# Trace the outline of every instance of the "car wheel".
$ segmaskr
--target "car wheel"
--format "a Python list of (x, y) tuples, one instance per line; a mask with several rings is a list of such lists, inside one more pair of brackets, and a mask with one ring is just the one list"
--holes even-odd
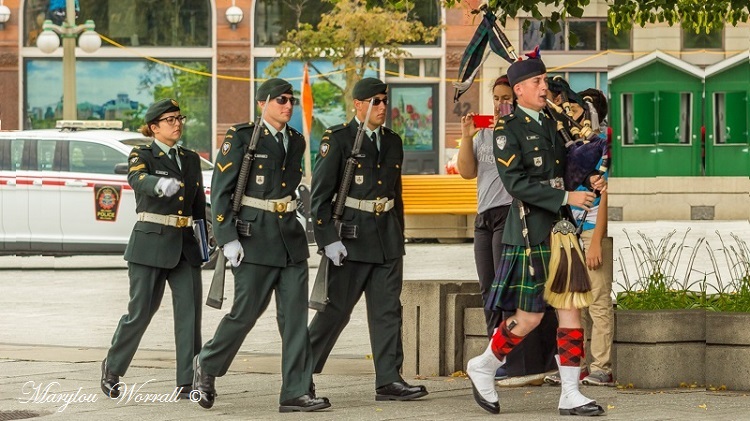
[(203, 267), (205, 269), (214, 269), (216, 265), (218, 254), (220, 251), (215, 238), (213, 234), (212, 223), (212, 215), (210, 207), (206, 206), (206, 228), (208, 236), (209, 261), (204, 264)]

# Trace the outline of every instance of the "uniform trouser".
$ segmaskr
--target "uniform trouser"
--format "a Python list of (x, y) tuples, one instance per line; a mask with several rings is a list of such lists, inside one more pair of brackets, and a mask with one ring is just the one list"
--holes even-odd
[(281, 268), (241, 262), (240, 266), (232, 269), (235, 277), (235, 296), (231, 311), (220, 322), (212, 339), (206, 343), (200, 353), (200, 364), (205, 373), (220, 377), (226, 373), (246, 337), (269, 304), (272, 292), (276, 292), (277, 322), (282, 341), (282, 384), (280, 396), (280, 402), (296, 398), (308, 393), (312, 379), (312, 359), (307, 328), (308, 316), (308, 271), (307, 260)]
[(403, 280), (403, 258), (399, 257), (380, 264), (347, 261), (341, 266), (330, 265), (328, 292), (329, 302), (324, 312), (318, 312), (314, 317), (309, 328), (313, 353), (314, 373), (322, 372), (327, 359), (340, 334), (349, 321), (353, 309), (363, 293), (365, 293), (370, 338), (376, 374), (376, 388), (402, 380), (400, 373), (403, 361), (403, 347), (401, 335), (402, 321), (402, 309), (400, 299)]
[[(476, 216), (474, 226), (474, 253), (483, 304), (487, 302), (501, 254), (504, 226), (511, 206), (501, 206), (486, 210)], [(485, 317), (488, 334), (491, 338), (495, 328), (500, 324), (500, 313), (491, 311), (485, 309)]]
[[(581, 312), (583, 325), (587, 326), (589, 319), (593, 325), (591, 331), (585, 330), (585, 335), (590, 341), (590, 348), (586, 358), (590, 361), (589, 372), (600, 371), (611, 373), (611, 357), (614, 323), (613, 319), (612, 286), (612, 274), (613, 256), (612, 239), (608, 237), (602, 239), (602, 265), (598, 270), (588, 270), (591, 282), (593, 300), (588, 308)], [(593, 230), (582, 231), (581, 235), (586, 250), (588, 250), (592, 239)]]
[(174, 314), (174, 327), (176, 354), (176, 386), (188, 385), (192, 383), (193, 376), (192, 359), (201, 349), (201, 334), (202, 286), (200, 267), (194, 267), (182, 258), (176, 267), (169, 269), (158, 268), (128, 262), (128, 270), (130, 283), (128, 313), (122, 316), (113, 337), (107, 357), (108, 367), (112, 373), (121, 376), (125, 374), (136, 352), (142, 337), (152, 318), (159, 308), (167, 281), (171, 289)]

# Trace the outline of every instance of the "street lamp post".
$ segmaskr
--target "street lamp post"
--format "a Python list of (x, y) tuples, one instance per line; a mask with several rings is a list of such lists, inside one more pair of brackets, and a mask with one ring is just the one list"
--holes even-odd
[(66, 19), (62, 26), (55, 25), (52, 21), (46, 20), (43, 25), (43, 30), (37, 39), (37, 45), (43, 53), (53, 53), (60, 45), (58, 33), (63, 39), (63, 120), (77, 120), (76, 80), (75, 67), (76, 69), (75, 42), (78, 36), (80, 48), (85, 52), (94, 53), (101, 45), (101, 39), (95, 31), (95, 23), (91, 20), (87, 20), (83, 25), (75, 25), (75, 13), (74, 0), (66, 0)]

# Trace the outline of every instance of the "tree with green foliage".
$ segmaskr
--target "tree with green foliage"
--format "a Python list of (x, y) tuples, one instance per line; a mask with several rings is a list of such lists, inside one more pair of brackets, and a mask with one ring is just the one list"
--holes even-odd
[[(616, 34), (622, 30), (630, 30), (635, 23), (642, 27), (649, 23), (666, 22), (671, 26), (678, 22), (684, 29), (707, 33), (722, 29), (726, 23), (736, 26), (739, 22), (747, 22), (750, 14), (750, 3), (745, 0), (607, 0), (608, 8), (608, 26)], [(561, 20), (568, 18), (579, 18), (583, 16), (584, 7), (590, 4), (590, 0), (489, 0), (487, 4), (490, 10), (495, 12), (502, 26), (505, 26), (507, 18), (515, 19), (520, 12), (528, 13), (534, 18), (542, 22), (543, 27), (559, 33)], [(445, 7), (453, 7), (466, 0), (444, 0)], [(554, 8), (549, 15), (543, 15), (539, 8)]]
[[(442, 28), (438, 26), (430, 27), (424, 25), (409, 14), (413, 7), (413, 2), (403, 0), (371, 3), (385, 4), (381, 6), (370, 5), (366, 0), (326, 0), (334, 6), (330, 13), (324, 15), (318, 25), (314, 26), (298, 21), (298, 29), (290, 31), (276, 49), (279, 56), (266, 68), (266, 74), (271, 77), (277, 76), (290, 61), (296, 60), (304, 62), (319, 74), (321, 78), (337, 88), (343, 97), (347, 118), (351, 118), (352, 103), (351, 92), (356, 82), (362, 79), (367, 69), (377, 69), (377, 61), (382, 57), (389, 59), (398, 59), (410, 55), (402, 48), (402, 44), (418, 42), (432, 42), (437, 38)], [(334, 67), (342, 70), (344, 74), (344, 86), (341, 86), (315, 67), (314, 61), (322, 58), (330, 61)]]

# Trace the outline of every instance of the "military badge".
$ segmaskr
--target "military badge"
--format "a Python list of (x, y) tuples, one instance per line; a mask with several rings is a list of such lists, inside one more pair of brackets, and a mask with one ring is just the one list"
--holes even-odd
[(221, 148), (221, 152), (225, 157), (231, 148), (231, 143), (229, 142), (224, 142)]
[(541, 167), (543, 163), (542, 157), (534, 157), (533, 160), (534, 165), (537, 167)]
[(503, 150), (506, 145), (507, 141), (507, 140), (506, 136), (502, 135), (496, 137), (496, 143), (497, 147), (501, 150)]
[(328, 143), (321, 143), (320, 148), (320, 155), (323, 157), (325, 157), (330, 149), (330, 144)]
[(217, 161), (216, 165), (218, 169), (222, 172), (224, 172), (226, 169), (232, 165), (232, 162), (230, 162), (223, 166), (219, 163)]
[(140, 157), (136, 156), (130, 159), (130, 161), (131, 165), (133, 165), (137, 163), (139, 159), (139, 158)]
[(527, 116), (525, 118), (526, 123), (530, 123), (531, 119)]
[(173, 106), (178, 107), (179, 107), (178, 102), (176, 100), (172, 99), (170, 100)]
[(223, 222), (225, 218), (224, 218), (223, 214), (218, 214), (216, 217), (217, 222)]
[(256, 178), (256, 184), (260, 185), (264, 184), (264, 176), (262, 175), (257, 175)]
[(362, 185), (364, 182), (364, 176), (362, 175), (355, 175), (355, 180), (354, 180), (357, 185)]

